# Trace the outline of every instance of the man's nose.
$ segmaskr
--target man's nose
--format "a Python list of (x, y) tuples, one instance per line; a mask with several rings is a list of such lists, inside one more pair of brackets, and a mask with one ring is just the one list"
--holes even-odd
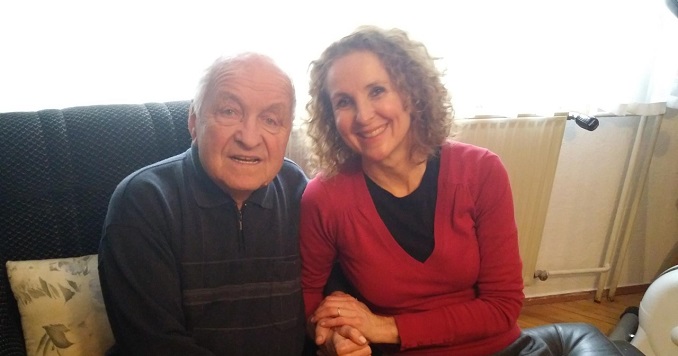
[(260, 126), (256, 117), (245, 117), (238, 126), (235, 136), (236, 140), (242, 144), (247, 147), (253, 147), (257, 145), (261, 140), (261, 130)]

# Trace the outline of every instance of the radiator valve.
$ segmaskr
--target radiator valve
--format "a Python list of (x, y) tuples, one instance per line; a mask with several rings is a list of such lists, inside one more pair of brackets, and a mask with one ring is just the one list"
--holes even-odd
[(588, 116), (583, 114), (571, 112), (567, 115), (567, 120), (574, 120), (578, 126), (589, 131), (595, 130), (599, 125), (599, 120), (593, 116)]
[(545, 270), (536, 270), (534, 274), (534, 278), (537, 278), (542, 281), (546, 281), (549, 277), (549, 272)]

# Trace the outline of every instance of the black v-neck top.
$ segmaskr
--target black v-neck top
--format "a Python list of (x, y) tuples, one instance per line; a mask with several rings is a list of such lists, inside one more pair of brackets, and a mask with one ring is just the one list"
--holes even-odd
[(369, 192), (381, 218), (396, 241), (409, 255), (421, 262), (425, 261), (431, 254), (434, 248), (434, 220), (437, 192), (437, 185), (440, 163), (439, 155), (434, 155), (427, 163), (426, 169), (419, 186), (409, 195), (402, 197), (396, 197), (386, 190), (380, 187), (365, 174), (365, 178)]

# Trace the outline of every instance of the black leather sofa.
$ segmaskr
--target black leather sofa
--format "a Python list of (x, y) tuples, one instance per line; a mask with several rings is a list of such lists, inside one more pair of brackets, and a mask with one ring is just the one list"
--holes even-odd
[[(18, 308), (9, 285), (5, 263), (9, 260), (29, 260), (73, 257), (97, 253), (101, 229), (110, 196), (115, 187), (124, 177), (138, 168), (186, 150), (190, 145), (190, 136), (187, 129), (189, 101), (134, 105), (107, 105), (76, 107), (59, 110), (45, 110), (34, 112), (0, 113), (0, 356), (21, 356), (26, 354)], [(585, 324), (557, 324), (527, 330), (527, 332), (544, 339), (553, 355), (638, 355), (627, 342), (612, 342), (595, 328)]]

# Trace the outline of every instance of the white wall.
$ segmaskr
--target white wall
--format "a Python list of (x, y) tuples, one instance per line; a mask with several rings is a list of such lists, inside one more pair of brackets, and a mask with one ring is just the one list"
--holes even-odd
[[(624, 176), (639, 122), (639, 117), (601, 118), (599, 129), (589, 132), (579, 128), (570, 120), (567, 126), (546, 222), (537, 268), (550, 271), (576, 270), (603, 266), (606, 248), (609, 241)], [(670, 265), (678, 263), (678, 110), (669, 109), (663, 120), (630, 238), (628, 251), (619, 278), (619, 287), (650, 283), (658, 274)], [(598, 274), (575, 274), (571, 275), (553, 275), (545, 281), (537, 281), (526, 288), (525, 292), (528, 297), (594, 290), (598, 287)]]

